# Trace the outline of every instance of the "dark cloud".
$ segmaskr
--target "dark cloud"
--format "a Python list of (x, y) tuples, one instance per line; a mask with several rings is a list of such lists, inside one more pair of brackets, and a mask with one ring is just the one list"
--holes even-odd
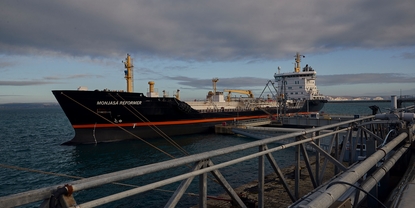
[(1, 81), (0, 79), (0, 86), (26, 86), (39, 85), (52, 84), (56, 82), (39, 81)]
[(70, 79), (87, 78), (101, 78), (105, 76), (99, 75), (82, 74), (75, 74), (77, 75), (63, 76), (48, 76), (43, 78), (43, 79), (48, 80), (65, 80)]
[(4, 68), (8, 68), (12, 67), (16, 65), (16, 63), (7, 61), (0, 61), (0, 70)]
[[(370, 73), (364, 73), (360, 74), (350, 74), (328, 75), (319, 75), (317, 79), (317, 86), (329, 86), (359, 84), (367, 84), (365, 83), (374, 84), (401, 83), (415, 83), (415, 76), (411, 75), (402, 74), (396, 73), (384, 73), (380, 74)], [(219, 81), (217, 83), (217, 87), (221, 89), (242, 89), (241, 86), (243, 86), (243, 89), (250, 90), (256, 89), (256, 90), (264, 88), (268, 81), (275, 81), (261, 78), (245, 77), (235, 77), (233, 78), (219, 78)], [(174, 77), (164, 77), (171, 80), (177, 80), (179, 84), (190, 87), (200, 89), (212, 89), (212, 79), (201, 79), (193, 78), (182, 76), (178, 76)]]
[(360, 74), (348, 74), (326, 75), (319, 75), (316, 82), (318, 86), (330, 86), (348, 84), (375, 84), (398, 83), (415, 83), (415, 76), (411, 75), (395, 73), (364, 73)]
[[(260, 87), (262, 87), (263, 88), (266, 84), (268, 80), (260, 78), (246, 77), (237, 77), (233, 78), (219, 78), (219, 79), (216, 85), (218, 89), (242, 89), (241, 86), (245, 86), (242, 88), (248, 90), (254, 89), (258, 89)], [(213, 89), (213, 84), (212, 79), (199, 79), (181, 76), (178, 76), (174, 77), (165, 77), (172, 80), (177, 80), (179, 84), (190, 87), (200, 89), (209, 89), (209, 90)]]
[(80, 74), (74, 74), (76, 75), (64, 76), (59, 75), (55, 76), (51, 76), (43, 77), (42, 79), (38, 80), (16, 80), (8, 81), (0, 80), (0, 86), (24, 86), (43, 85), (60, 83), (57, 81), (62, 80), (74, 79), (85, 78), (101, 78), (104, 76), (100, 75)]
[(402, 53), (400, 57), (404, 59), (415, 59), (415, 52), (404, 52), (406, 53)]
[(150, 1), (126, 0), (128, 1), (91, 0), (86, 2), (76, 1), (0, 1), (0, 54), (32, 54), (53, 53), (64, 54), (79, 57), (89, 56), (94, 57), (107, 57), (120, 56), (128, 52), (138, 57), (154, 57), (204, 61), (225, 61), (242, 59), (253, 60), (285, 58), (298, 51), (319, 53), (346, 48), (383, 48), (415, 45), (415, 11), (415, 0), (391, 1), (361, 1), (357, 0), (345, 1), (314, 0), (297, 2), (261, 0), (257, 1), (238, 0), (220, 1), (216, 0), (206, 1), (179, 0), (175, 1), (154, 0)]
[(14, 97), (23, 96), (21, 95), (9, 95), (5, 94), (7, 95), (1, 95), (0, 93), (0, 97)]

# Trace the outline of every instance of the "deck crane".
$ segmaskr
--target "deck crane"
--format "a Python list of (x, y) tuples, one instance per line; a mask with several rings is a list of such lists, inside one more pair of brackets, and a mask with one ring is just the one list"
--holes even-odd
[(224, 92), (228, 92), (227, 99), (228, 103), (230, 101), (231, 97), (231, 93), (236, 93), (248, 95), (249, 98), (254, 98), (254, 96), (251, 90), (247, 90), (233, 89), (225, 89)]

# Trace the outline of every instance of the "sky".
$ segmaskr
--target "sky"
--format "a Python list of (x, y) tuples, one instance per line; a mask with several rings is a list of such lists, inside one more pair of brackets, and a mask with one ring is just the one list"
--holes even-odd
[(263, 0), (250, 1), (244, 0), (173, 0), (129, 0), (48, 1), (0, 0), (0, 103), (56, 102), (51, 90), (76, 90), (80, 85), (92, 90), (99, 89), (126, 90), (123, 61), (129, 53), (134, 60), (134, 91), (148, 92), (148, 81), (154, 81), (156, 90), (161, 94), (164, 89), (170, 97), (179, 89), (182, 100), (204, 99), (208, 91), (212, 90), (212, 78), (219, 78), (216, 89), (237, 89), (252, 90), (257, 98), (269, 80), (274, 81), (274, 75), (281, 67), (281, 73), (292, 72), (294, 67), (294, 55), (298, 52), (303, 55), (302, 66), (309, 65), (317, 71), (317, 85), (320, 93), (330, 96), (370, 96), (415, 95), (415, 0), (385, 1), (350, 0), (346, 1), (314, 0), (299, 0), (285, 1)]

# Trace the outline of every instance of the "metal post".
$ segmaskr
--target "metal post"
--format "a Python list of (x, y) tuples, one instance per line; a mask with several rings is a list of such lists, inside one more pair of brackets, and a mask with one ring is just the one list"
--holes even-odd
[[(296, 151), (295, 158), (296, 162), (295, 171), (295, 197), (298, 198), (299, 198), (299, 185), (301, 166), (300, 162), (301, 158), (300, 153), (300, 144), (298, 145), (296, 145)], [(296, 138), (296, 141), (302, 140), (301, 139), (298, 135)]]
[[(320, 162), (321, 156), (320, 152), (317, 151), (316, 153), (316, 157), (315, 166), (316, 164), (315, 173), (315, 177), (317, 185), (317, 186), (320, 185), (320, 181), (319, 180), (320, 176), (319, 172), (320, 174)], [(317, 139), (317, 146), (320, 146), (321, 144), (321, 139)], [(316, 132), (317, 137), (320, 133), (319, 130), (318, 132)]]
[[(166, 207), (175, 207), (193, 180), (194, 179), (194, 175), (193, 177), (190, 177), (185, 180), (183, 180), (179, 187), (176, 190), (173, 195), (169, 200), (165, 206)], [(193, 169), (193, 171), (198, 170), (205, 165), (205, 161), (201, 161), (195, 165)]]
[[(335, 149), (335, 158), (339, 160), (340, 155), (339, 148), (339, 138), (340, 134), (338, 134), (340, 133), (336, 134), (334, 140), (335, 138), (335, 143), (334, 141), (335, 145), (334, 147)], [(334, 175), (336, 175), (338, 172), (338, 167), (336, 166), (334, 171)]]
[[(292, 202), (295, 202), (297, 200), (290, 189), (286, 180), (284, 176), (284, 175), (281, 170), (278, 166), (276, 162), (271, 153), (268, 153), (267, 156), (268, 160), (270, 163), (272, 167), (276, 173), (279, 177), (285, 190), (289, 196)], [(267, 149), (268, 149), (266, 145), (265, 147)]]
[[(207, 208), (207, 173), (202, 173), (204, 174), (199, 175), (199, 208)], [(206, 167), (206, 163), (205, 163), (202, 168)]]
[(300, 146), (306, 166), (307, 169), (310, 176), (310, 178), (314, 188), (318, 187), (317, 186), (316, 178), (314, 176), (313, 172), (311, 168), (311, 164), (305, 147), (306, 144), (301, 144)]
[[(265, 183), (264, 179), (265, 175), (264, 160), (265, 160), (264, 155), (258, 157), (258, 208), (263, 208), (264, 206), (264, 183)], [(259, 148), (259, 152), (261, 152), (265, 150), (265, 145), (260, 145)]]

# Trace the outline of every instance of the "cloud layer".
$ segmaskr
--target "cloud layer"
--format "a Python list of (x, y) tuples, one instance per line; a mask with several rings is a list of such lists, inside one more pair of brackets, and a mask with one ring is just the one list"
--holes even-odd
[[(0, 1), (0, 54), (46, 54), (53, 53), (73, 56), (110, 57), (128, 52), (141, 57), (154, 57), (202, 61), (228, 61), (244, 59), (254, 60), (284, 58), (298, 51), (306, 53), (320, 53), (347, 48), (383, 48), (415, 45), (415, 11), (415, 1), (410, 0), (392, 1), (362, 1), (358, 0), (342, 1), (315, 0), (303, 1), (281, 1), (261, 0), (257, 1), (237, 0), (221, 1), (217, 0), (205, 1), (180, 0), (172, 1), (157, 0), (147, 1), (128, 0), (124, 1), (95, 0), (85, 1), (74, 0), (70, 1), (17, 1)], [(414, 54), (405, 54), (405, 57), (414, 57)]]

